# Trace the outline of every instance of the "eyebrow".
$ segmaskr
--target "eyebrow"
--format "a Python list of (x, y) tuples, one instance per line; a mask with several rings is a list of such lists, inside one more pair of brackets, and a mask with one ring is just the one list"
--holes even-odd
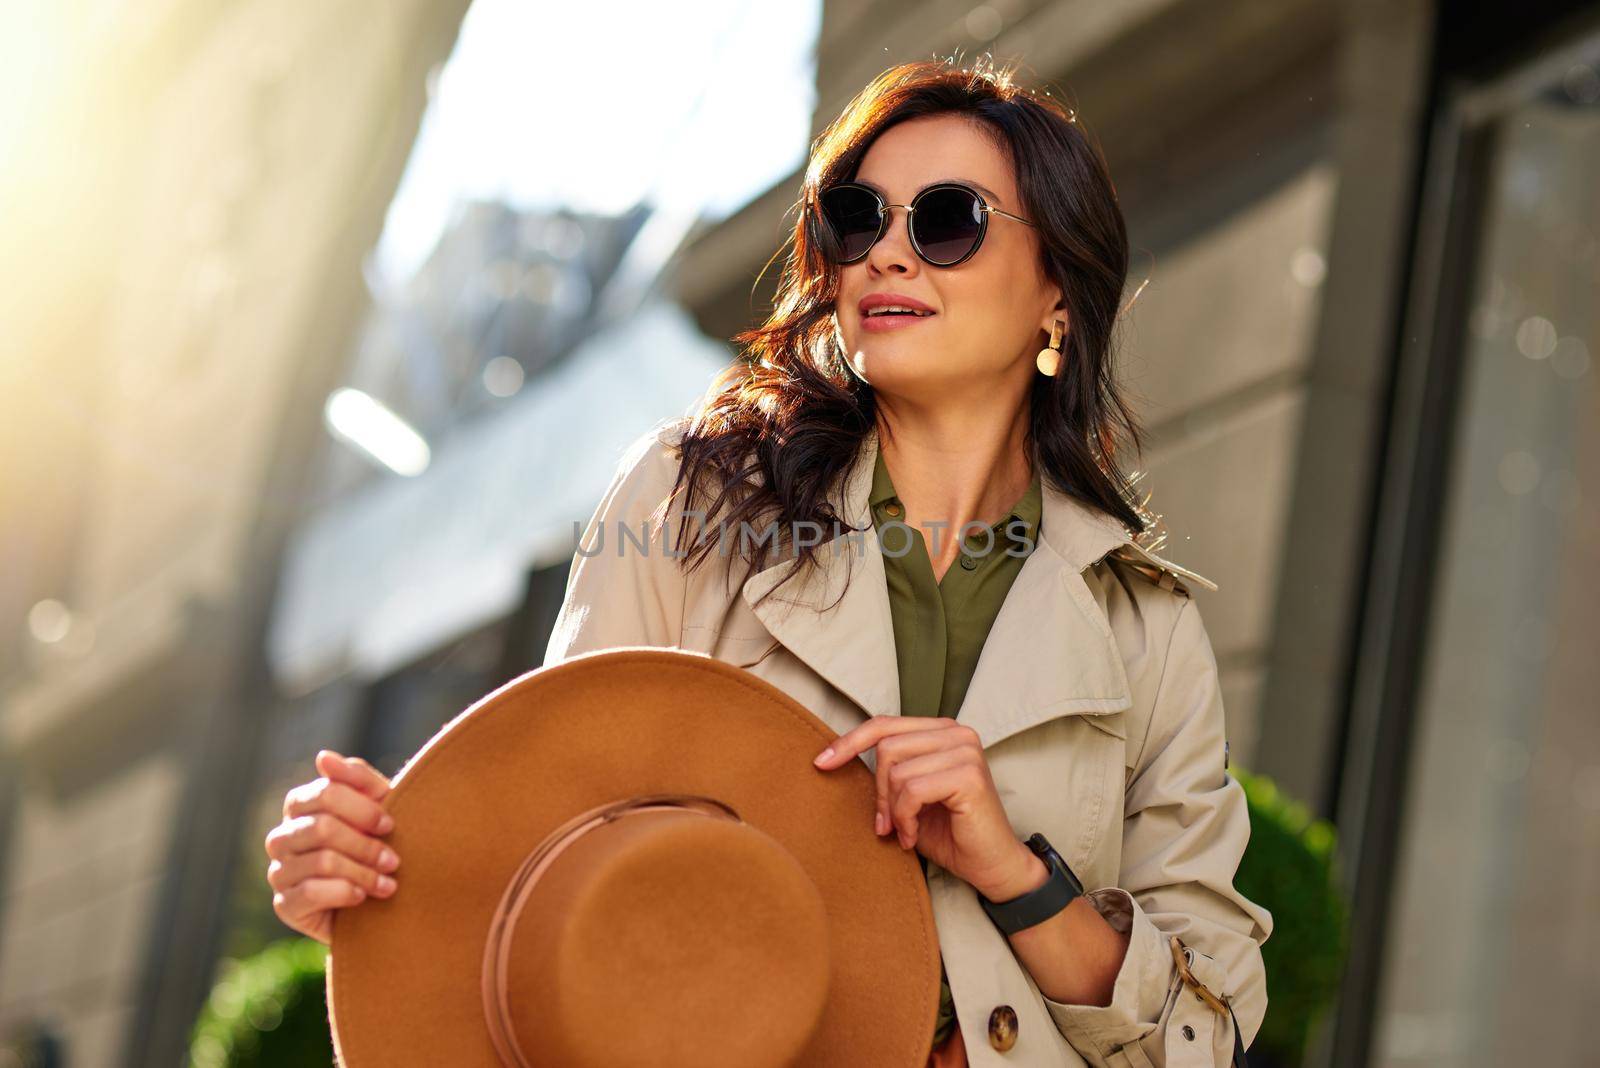
[[(985, 195), (995, 206), (1003, 206), (1002, 200), (1000, 196), (977, 181), (968, 178), (955, 177), (940, 179), (926, 183), (917, 190), (913, 197), (926, 189), (936, 185), (951, 183), (958, 183), (968, 185)], [(872, 189), (880, 194), (886, 201), (890, 198), (886, 190), (872, 181), (856, 177), (855, 182)]]

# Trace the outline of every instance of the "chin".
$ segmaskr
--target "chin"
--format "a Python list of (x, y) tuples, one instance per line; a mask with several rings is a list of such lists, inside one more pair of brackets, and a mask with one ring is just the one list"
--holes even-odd
[(894, 380), (912, 376), (921, 356), (913, 347), (897, 345), (891, 341), (886, 344), (880, 338), (861, 338), (854, 344), (846, 347), (848, 362), (858, 375), (877, 388)]
[(880, 338), (868, 338), (865, 343), (846, 348), (848, 363), (856, 375), (873, 387), (877, 392), (898, 396), (927, 395), (933, 387), (953, 376), (943, 372), (949, 369), (938, 354), (926, 347), (881, 342)]

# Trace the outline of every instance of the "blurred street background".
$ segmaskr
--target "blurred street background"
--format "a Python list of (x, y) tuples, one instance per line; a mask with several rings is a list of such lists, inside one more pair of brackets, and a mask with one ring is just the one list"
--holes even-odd
[(1600, 5), (1557, 0), (696, 0), (680, 4), (511, 0), (59, 0), (0, 5), (0, 1068), (132, 1068), (233, 1063), (195, 1021), (235, 997), (230, 968), (290, 933), (273, 916), (262, 839), (321, 747), (365, 756), (389, 774), (468, 703), (540, 663), (574, 544), (628, 441), (692, 404), (735, 353), (727, 338), (762, 318), (811, 139), (883, 68), (918, 58), (1020, 60), (1019, 80), (1067, 97), (1105, 148), (1134, 249), (1120, 367), (1150, 434), (1143, 485), (1172, 534), (1162, 553), (1220, 584), (1200, 597), (1222, 671), (1232, 756), (1337, 830), (1337, 885), (1350, 919), (1334, 997), (1313, 1028), (1303, 1064), (1422, 1068), (1600, 1064), (1588, 1016), (1600, 997), (1600, 382)]

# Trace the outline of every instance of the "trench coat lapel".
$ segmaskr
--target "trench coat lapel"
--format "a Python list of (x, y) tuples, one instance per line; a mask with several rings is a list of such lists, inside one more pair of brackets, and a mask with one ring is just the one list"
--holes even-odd
[[(1068, 714), (1103, 715), (1131, 707), (1128, 679), (1109, 625), (1082, 575), (1083, 569), (1132, 538), (1121, 523), (1057, 491), (1044, 480), (1038, 542), (1020, 571), (986, 641), (957, 719), (975, 729), (986, 747), (1048, 719)], [(758, 605), (759, 598), (782, 581), (792, 563), (785, 558), (747, 578), (741, 595), (774, 638), (870, 715), (900, 715), (898, 671), (884, 565), (867, 503), (878, 444), (876, 431), (869, 431), (841, 486), (840, 516), (864, 533), (818, 548), (818, 568), (803, 573)], [(1121, 723), (1104, 726), (1115, 734)]]
[(871, 478), (876, 458), (876, 433), (871, 431), (843, 480), (842, 502), (837, 506), (842, 521), (865, 531), (817, 548), (818, 568), (806, 570), (758, 605), (758, 598), (783, 581), (793, 562), (786, 558), (750, 576), (743, 584), (742, 596), (773, 637), (803, 662), (871, 715), (900, 715), (900, 701), (897, 662), (884, 565), (868, 505)]
[[(1121, 654), (1103, 610), (1094, 597), (1082, 572), (1116, 547), (1132, 540), (1121, 523), (1056, 490), (1043, 482), (1041, 520), (1035, 549), (1026, 559), (991, 628), (957, 718), (977, 730), (985, 747), (1052, 718), (1075, 714), (1100, 717), (1132, 707), (1131, 691)], [(1124, 732), (1120, 716), (1096, 720), (1102, 728), (1120, 736)]]

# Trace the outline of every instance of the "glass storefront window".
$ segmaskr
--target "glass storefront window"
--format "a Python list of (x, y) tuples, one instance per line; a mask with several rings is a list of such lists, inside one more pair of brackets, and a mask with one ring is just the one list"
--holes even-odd
[(1388, 1066), (1581, 1065), (1600, 1060), (1592, 1015), (1600, 1001), (1600, 640), (1600, 279), (1600, 73), (1577, 63), (1536, 96), (1504, 112), (1494, 127), (1462, 355), (1465, 363), (1445, 498), (1383, 977), (1378, 992), (1374, 1064)]

